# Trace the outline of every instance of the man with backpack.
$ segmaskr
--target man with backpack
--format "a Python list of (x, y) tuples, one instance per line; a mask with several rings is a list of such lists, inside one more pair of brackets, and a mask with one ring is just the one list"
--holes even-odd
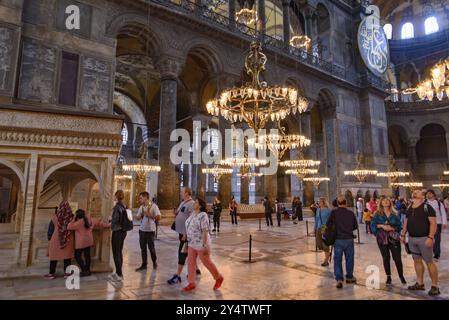
[(123, 202), (125, 196), (123, 190), (118, 190), (115, 194), (116, 204), (113, 209), (111, 220), (111, 226), (112, 234), (111, 243), (114, 261), (116, 272), (109, 277), (111, 281), (118, 282), (123, 281), (122, 267), (123, 263), (123, 254), (122, 254), (124, 242), (128, 231), (132, 230), (133, 226), (133, 221), (128, 216), (127, 209)]
[(447, 217), (446, 210), (443, 203), (437, 199), (434, 190), (428, 190), (426, 195), (427, 199), (426, 202), (433, 208), (436, 214), (437, 230), (435, 234), (434, 244), (433, 246), (434, 258), (437, 262), (440, 257), (441, 253), (441, 235), (442, 231), (446, 228), (447, 221)]
[(338, 208), (332, 211), (330, 216), (326, 224), (326, 231), (324, 239), (325, 244), (329, 246), (333, 244), (334, 254), (334, 272), (337, 283), (336, 287), (339, 289), (343, 288), (343, 275), (342, 258), (344, 253), (346, 265), (346, 284), (356, 283), (356, 279), (353, 274), (354, 268), (354, 236), (353, 232), (358, 229), (358, 222), (355, 214), (351, 210), (347, 209), (347, 204), (345, 196), (339, 196), (337, 199)]
[(139, 202), (141, 205), (138, 210), (137, 215), (137, 219), (141, 221), (139, 232), (139, 240), (141, 251), (142, 261), (142, 265), (135, 270), (138, 271), (147, 270), (147, 246), (150, 252), (153, 265), (153, 269), (157, 269), (157, 259), (156, 252), (154, 244), (156, 231), (156, 222), (160, 220), (161, 214), (159, 209), (156, 204), (149, 200), (149, 192), (141, 192), (139, 195)]
[[(417, 291), (425, 291), (424, 278), (424, 266), (422, 261), (426, 262), (432, 282), (432, 286), (428, 294), (435, 297), (441, 293), (438, 287), (438, 272), (437, 267), (433, 259), (433, 247), (437, 226), (435, 211), (432, 206), (425, 202), (425, 193), (420, 190), (415, 190), (412, 195), (412, 205), (408, 208), (401, 236), (401, 240), (406, 246), (407, 253), (412, 254), (417, 280), (415, 284), (408, 287), (408, 290)], [(408, 242), (405, 240), (408, 232)]]
[(267, 196), (265, 196), (263, 202), (264, 209), (266, 222), (268, 227), (270, 226), (273, 227), (272, 215), (273, 211), (272, 205)]

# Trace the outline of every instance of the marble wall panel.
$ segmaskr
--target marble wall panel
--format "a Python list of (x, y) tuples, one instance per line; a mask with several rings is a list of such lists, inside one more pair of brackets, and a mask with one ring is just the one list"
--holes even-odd
[(100, 112), (106, 112), (110, 109), (111, 101), (111, 63), (91, 57), (83, 58), (81, 74), (81, 85), (79, 97), (80, 102), (79, 106), (82, 110)]

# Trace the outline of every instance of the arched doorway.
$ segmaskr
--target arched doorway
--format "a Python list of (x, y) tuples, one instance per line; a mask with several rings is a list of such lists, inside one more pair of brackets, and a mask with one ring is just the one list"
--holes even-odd
[(417, 160), (420, 164), (429, 161), (437, 161), (439, 160), (444, 161), (448, 161), (448, 153), (446, 141), (446, 133), (444, 127), (438, 124), (427, 124), (421, 129), (420, 134), (420, 139), (416, 146)]
[[(83, 209), (93, 217), (102, 219), (102, 182), (94, 168), (83, 162), (68, 161), (58, 164), (52, 166), (43, 176), (38, 190), (39, 194), (37, 202), (38, 204), (37, 211), (33, 223), (33, 238), (31, 264), (48, 263), (47, 250), (47, 231), (50, 220), (55, 213), (56, 209), (63, 200), (68, 200), (74, 214), (77, 209)], [(99, 232), (95, 237), (97, 240), (96, 245), (100, 239)], [(98, 259), (98, 255), (94, 254), (93, 260)]]

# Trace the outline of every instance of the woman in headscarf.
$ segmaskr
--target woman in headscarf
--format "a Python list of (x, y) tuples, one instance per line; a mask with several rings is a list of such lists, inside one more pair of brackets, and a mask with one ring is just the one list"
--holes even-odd
[(71, 260), (74, 256), (74, 238), (73, 231), (68, 230), (68, 224), (73, 220), (73, 214), (69, 204), (67, 201), (63, 201), (59, 206), (56, 213), (52, 218), (49, 225), (48, 234), (49, 245), (48, 246), (48, 254), (50, 262), (50, 270), (49, 274), (45, 275), (45, 278), (50, 279), (54, 279), (55, 277), (57, 263), (60, 259), (64, 261), (64, 277), (71, 275), (66, 272), (67, 267), (71, 264)]

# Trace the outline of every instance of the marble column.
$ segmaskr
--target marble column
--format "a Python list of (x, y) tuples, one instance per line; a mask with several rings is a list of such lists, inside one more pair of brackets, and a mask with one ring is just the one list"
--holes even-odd
[(306, 35), (311, 39), (313, 38), (313, 13), (311, 9), (309, 8), (307, 8), (304, 13), (305, 15), (305, 30), (303, 30)]
[(231, 30), (235, 29), (236, 25), (236, 4), (235, 0), (229, 0), (228, 3), (229, 21), (229, 26), (231, 29)]
[(249, 178), (244, 178), (243, 176), (241, 179), (241, 197), (240, 202), (243, 204), (249, 204)]
[(290, 36), (291, 38), (290, 31), (290, 21), (289, 8), (290, 0), (284, 0), (282, 1), (283, 13), (283, 35), (284, 45), (287, 49), (288, 48), (290, 44)]
[(273, 174), (275, 175), (268, 175), (264, 176), (264, 187), (265, 195), (263, 196), (269, 196), (267, 197), (271, 200), (274, 200), (277, 196), (277, 186), (278, 188), (277, 181), (277, 174)]
[(416, 172), (417, 166), (417, 162), (416, 145), (419, 140), (419, 137), (412, 137), (407, 140), (408, 151), (408, 157), (412, 172), (414, 175)]
[(161, 170), (159, 174), (158, 187), (158, 204), (161, 209), (169, 209), (177, 206), (179, 199), (179, 191), (176, 186), (180, 184), (175, 170), (175, 166), (170, 159), (170, 152), (174, 142), (170, 141), (171, 132), (176, 129), (177, 90), (177, 78), (181, 69), (182, 63), (177, 59), (170, 57), (163, 57), (157, 64), (159, 68), (161, 75), (160, 120), (159, 125), (159, 163)]
[(257, 29), (259, 32), (261, 40), (262, 39), (263, 39), (266, 33), (266, 23), (265, 4), (265, 0), (258, 0), (257, 14), (258, 18), (258, 25)]
[(338, 142), (338, 134), (337, 119), (329, 118), (324, 120), (325, 149), (327, 156), (327, 175), (330, 179), (329, 184), (329, 192), (328, 196), (330, 201), (334, 200), (340, 192), (340, 187), (337, 162), (339, 158), (338, 153), (337, 140)]
[[(225, 209), (228, 205), (230, 201), (232, 190), (231, 186), (231, 182), (232, 174), (227, 174), (222, 176), (218, 182), (218, 195), (220, 200), (223, 204), (223, 206)], [(222, 143), (221, 147), (222, 153), (222, 159), (226, 158), (225, 152), (225, 148), (226, 142), (225, 137), (226, 123), (224, 119), (220, 119), (219, 122), (219, 130), (221, 134), (222, 138)]]

